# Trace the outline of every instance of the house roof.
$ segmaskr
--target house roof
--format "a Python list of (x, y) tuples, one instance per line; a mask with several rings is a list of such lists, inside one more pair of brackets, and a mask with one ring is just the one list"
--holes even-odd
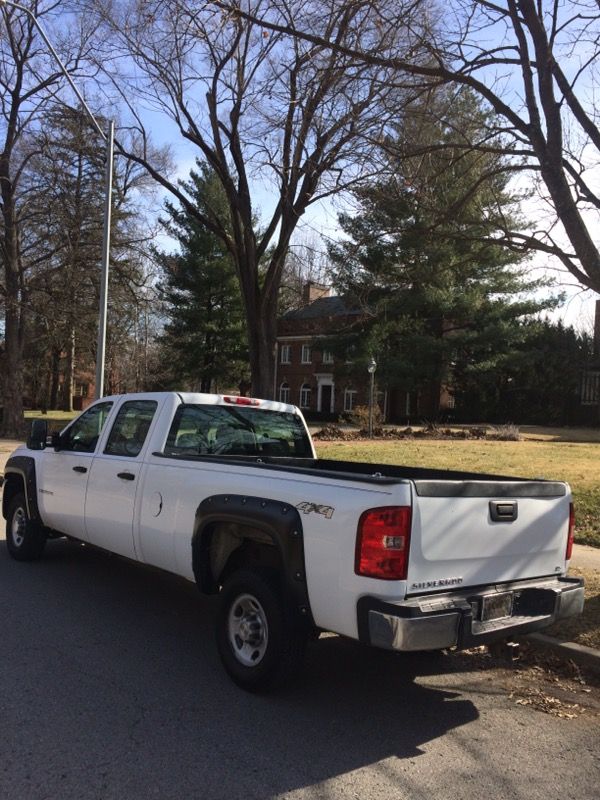
[(303, 320), (358, 315), (362, 313), (360, 309), (348, 305), (342, 296), (330, 296), (319, 298), (301, 308), (289, 311), (281, 318), (286, 321), (290, 320)]

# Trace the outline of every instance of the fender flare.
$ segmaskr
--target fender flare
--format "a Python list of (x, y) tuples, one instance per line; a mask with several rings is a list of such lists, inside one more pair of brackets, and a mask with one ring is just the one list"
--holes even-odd
[(312, 621), (305, 570), (303, 527), (300, 515), (293, 505), (276, 500), (258, 497), (228, 494), (208, 496), (201, 502), (196, 511), (194, 534), (192, 540), (192, 555), (194, 576), (201, 591), (207, 593), (217, 592), (217, 588), (210, 572), (210, 563), (208, 552), (212, 525), (222, 523), (232, 523), (259, 529), (270, 538), (279, 552), (283, 568), (282, 587), (287, 599), (303, 618)]
[(4, 488), (2, 502), (2, 512), (5, 519), (8, 511), (8, 505), (14, 494), (10, 489), (10, 485), (15, 478), (11, 478), (12, 475), (17, 476), (22, 481), (29, 519), (35, 522), (43, 524), (40, 516), (37, 498), (37, 486), (35, 466), (35, 459), (24, 456), (13, 456), (7, 461), (4, 476)]

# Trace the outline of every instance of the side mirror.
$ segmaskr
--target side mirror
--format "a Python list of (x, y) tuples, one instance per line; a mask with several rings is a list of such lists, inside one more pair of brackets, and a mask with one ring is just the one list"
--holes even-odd
[(61, 449), (61, 445), (62, 445), (60, 432), (55, 431), (51, 435), (50, 440), (50, 444), (57, 452)]
[(30, 433), (26, 443), (27, 447), (32, 450), (43, 450), (46, 445), (48, 433), (48, 424), (46, 420), (41, 420), (37, 419), (32, 421)]

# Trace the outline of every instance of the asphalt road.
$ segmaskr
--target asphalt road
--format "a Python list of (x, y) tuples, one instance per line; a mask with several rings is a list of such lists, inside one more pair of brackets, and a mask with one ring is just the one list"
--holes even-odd
[(296, 686), (274, 696), (254, 697), (239, 691), (223, 673), (212, 640), (212, 603), (200, 597), (193, 586), (171, 576), (86, 547), (59, 541), (49, 543), (47, 558), (31, 565), (13, 562), (0, 541), (0, 651), (2, 658), (0, 693), (0, 799), (5, 800), (135, 800), (143, 798), (222, 800), (281, 798), (428, 799), (597, 800), (600, 775), (600, 717), (585, 713), (567, 721), (517, 704), (502, 684), (499, 670), (481, 670), (453, 657), (395, 657), (331, 636), (310, 645), (304, 676)]

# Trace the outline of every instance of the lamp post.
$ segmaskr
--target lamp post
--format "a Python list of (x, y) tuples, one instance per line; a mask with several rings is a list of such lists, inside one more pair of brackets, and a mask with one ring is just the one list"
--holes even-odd
[(372, 356), (367, 367), (368, 372), (370, 376), (369, 410), (369, 438), (373, 438), (373, 420), (374, 398), (374, 377), (377, 366), (375, 359)]
[(10, 6), (25, 13), (32, 21), (90, 119), (93, 125), (106, 144), (106, 159), (105, 192), (102, 250), (102, 263), (96, 367), (96, 398), (102, 397), (104, 392), (107, 304), (110, 248), (111, 205), (113, 172), (114, 136), (114, 121), (109, 120), (107, 133), (104, 132), (85, 101), (36, 16), (30, 9), (12, 0), (0, 0), (0, 6)]

